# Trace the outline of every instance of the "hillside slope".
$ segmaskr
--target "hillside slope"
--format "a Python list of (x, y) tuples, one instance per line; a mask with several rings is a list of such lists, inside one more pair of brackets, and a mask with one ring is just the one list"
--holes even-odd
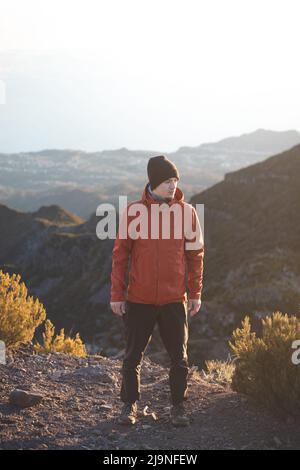
[(287, 151), (269, 158), (264, 161), (227, 175), (224, 181), (192, 198), (192, 204), (201, 203), (205, 205), (205, 241), (206, 249), (205, 272), (205, 299), (216, 301), (226, 306), (234, 312), (255, 312), (263, 314), (277, 309), (297, 314), (300, 303), (300, 172), (300, 146), (298, 145)]

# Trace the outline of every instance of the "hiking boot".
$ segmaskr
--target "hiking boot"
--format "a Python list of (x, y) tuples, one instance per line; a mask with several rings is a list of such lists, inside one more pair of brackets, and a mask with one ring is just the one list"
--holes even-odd
[(125, 424), (132, 425), (136, 423), (137, 415), (137, 404), (135, 403), (125, 403), (123, 406), (120, 416), (118, 418), (118, 423), (121, 424)]
[(190, 425), (190, 421), (186, 413), (183, 403), (181, 403), (177, 405), (173, 405), (171, 409), (171, 423), (175, 426), (186, 426)]

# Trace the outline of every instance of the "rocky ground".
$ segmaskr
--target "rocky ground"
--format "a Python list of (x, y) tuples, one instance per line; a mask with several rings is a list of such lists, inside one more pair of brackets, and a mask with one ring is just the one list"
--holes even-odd
[[(212, 449), (285, 449), (300, 448), (300, 436), (297, 422), (290, 420), (285, 421), (279, 420), (250, 402), (246, 397), (239, 395), (220, 385), (208, 382), (202, 378), (197, 369), (191, 368), (189, 378), (189, 397), (187, 407), (191, 420), (191, 426), (187, 428), (174, 428), (169, 421), (169, 401), (168, 370), (145, 358), (142, 370), (142, 399), (140, 403), (140, 417), (138, 423), (132, 427), (119, 425), (116, 420), (122, 405), (119, 399), (121, 361), (98, 356), (90, 356), (84, 359), (80, 359), (57, 353), (46, 356), (34, 356), (26, 349), (7, 357), (7, 365), (0, 365), (0, 449), (87, 449), (122, 450), (127, 449), (178, 450), (189, 449), (193, 450)], [(22, 407), (10, 403), (9, 396), (14, 389), (20, 389), (41, 394), (41, 402), (31, 407)]]

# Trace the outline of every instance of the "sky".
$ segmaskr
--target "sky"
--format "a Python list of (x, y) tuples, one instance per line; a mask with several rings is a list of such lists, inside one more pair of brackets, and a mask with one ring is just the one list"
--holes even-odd
[(73, 148), (91, 151), (121, 148), (155, 150), (170, 152), (186, 145), (194, 146), (262, 128), (276, 130), (300, 129), (300, 71), (299, 54), (300, 34), (299, 23), (300, 3), (296, 0), (226, 0), (151, 0), (106, 0), (50, 0), (18, 0), (0, 0), (0, 152), (40, 150), (44, 148)]

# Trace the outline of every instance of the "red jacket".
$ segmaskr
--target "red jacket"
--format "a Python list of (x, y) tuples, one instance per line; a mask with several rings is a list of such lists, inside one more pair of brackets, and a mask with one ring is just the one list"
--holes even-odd
[[(157, 239), (150, 238), (151, 210), (151, 204), (161, 204), (161, 202), (152, 198), (148, 191), (148, 183), (144, 189), (141, 200), (130, 203), (122, 215), (121, 224), (125, 222), (125, 228), (127, 239), (120, 237), (120, 227), (114, 246), (112, 257), (111, 290), (111, 302), (123, 301), (127, 299), (133, 302), (160, 305), (168, 303), (186, 301), (187, 297), (186, 290), (186, 279), (189, 293), (189, 299), (201, 299), (204, 249), (203, 243), (196, 249), (186, 250), (186, 241), (191, 239), (185, 237), (183, 229), (181, 238), (174, 238), (174, 218), (171, 212), (170, 235), (169, 239), (162, 238), (162, 225), (159, 221), (159, 234)], [(146, 213), (148, 219), (149, 239), (138, 238), (134, 240), (128, 233), (128, 227), (131, 221), (137, 217), (128, 214), (129, 208), (136, 203), (142, 203), (147, 209)], [(177, 187), (174, 198), (167, 205), (179, 204), (182, 210), (185, 205), (192, 213), (193, 231), (199, 223), (196, 211), (192, 205), (185, 203), (182, 191)], [(127, 293), (125, 280), (129, 263), (130, 264)]]

